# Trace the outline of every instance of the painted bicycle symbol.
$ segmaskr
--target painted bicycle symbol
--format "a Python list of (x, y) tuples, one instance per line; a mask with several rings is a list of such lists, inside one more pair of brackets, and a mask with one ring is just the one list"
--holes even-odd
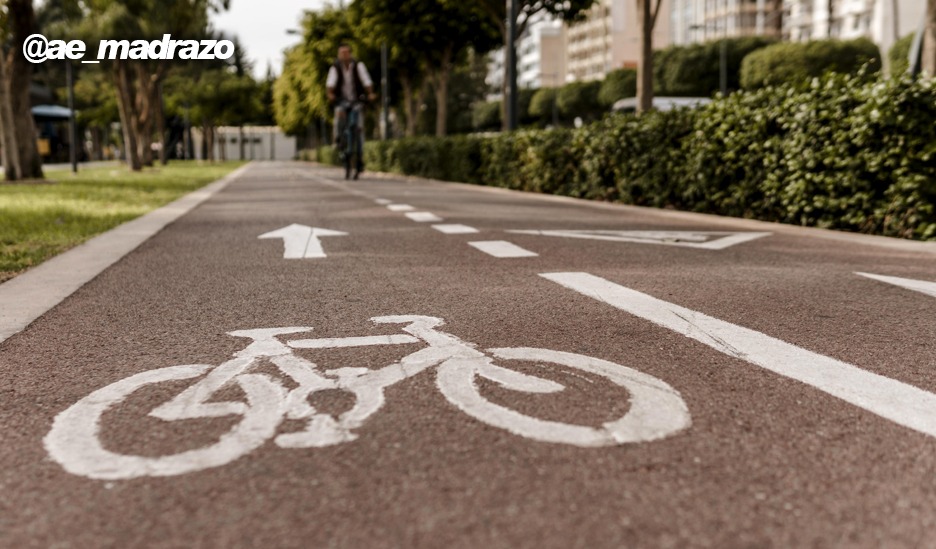
[[(356, 430), (383, 406), (385, 388), (435, 367), (437, 387), (451, 404), (481, 422), (538, 441), (596, 447), (657, 440), (683, 430), (691, 424), (687, 408), (679, 393), (662, 380), (615, 363), (578, 354), (535, 348), (491, 348), (483, 352), (452, 335), (436, 329), (444, 324), (443, 319), (426, 316), (383, 316), (370, 319), (377, 324), (401, 324), (403, 334), (356, 337), (304, 339), (282, 342), (277, 337), (311, 331), (307, 326), (234, 331), (228, 335), (252, 340), (248, 346), (219, 366), (199, 364), (166, 367), (133, 375), (91, 393), (58, 415), (44, 441), (49, 454), (70, 473), (97, 479), (126, 479), (139, 477), (178, 475), (227, 464), (272, 441), (281, 448), (317, 448), (356, 440)], [(136, 391), (152, 384), (200, 378), (148, 415), (166, 421), (238, 416), (237, 424), (209, 446), (157, 457), (118, 454), (105, 448), (100, 439), (101, 419)], [(497, 365), (493, 362), (517, 360), (554, 364), (598, 375), (628, 390), (631, 405), (623, 416), (598, 427), (568, 424), (531, 417), (484, 398), (477, 384), (477, 378), (487, 379), (507, 389), (528, 393), (554, 394), (566, 388), (562, 384)], [(428, 345), (383, 368), (346, 367), (324, 370), (292, 351), (296, 349), (322, 349), (421, 343)], [(317, 411), (308, 398), (317, 392), (337, 389), (354, 395), (354, 406), (337, 416)], [(273, 375), (253, 371), (265, 359), (275, 365), (283, 376), (292, 380), (291, 389)], [(243, 392), (247, 401), (219, 401), (219, 392), (235, 383)], [(278, 427), (285, 419), (305, 421), (301, 431), (277, 434)]]

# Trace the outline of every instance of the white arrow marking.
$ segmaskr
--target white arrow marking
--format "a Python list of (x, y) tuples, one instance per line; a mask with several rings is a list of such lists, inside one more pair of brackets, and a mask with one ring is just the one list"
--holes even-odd
[(316, 228), (298, 224), (293, 224), (286, 227), (260, 235), (259, 239), (272, 239), (279, 238), (283, 239), (285, 248), (284, 259), (325, 258), (326, 256), (319, 238), (329, 236), (345, 236), (349, 233), (320, 228)]
[(903, 278), (886, 276), (872, 274), (860, 272), (855, 272), (857, 275), (869, 278), (928, 295), (936, 297), (936, 282), (930, 282)]
[(732, 324), (624, 287), (590, 274), (589, 273), (548, 273), (539, 275), (565, 287), (702, 343), (716, 350), (778, 374), (804, 383), (903, 426), (936, 437), (936, 394), (859, 368), (855, 366), (799, 347), (756, 331)]
[(735, 233), (731, 232), (689, 231), (627, 231), (605, 230), (513, 230), (509, 233), (612, 241), (667, 245), (712, 250), (720, 250), (738, 244), (771, 235), (773, 233), (765, 232)]

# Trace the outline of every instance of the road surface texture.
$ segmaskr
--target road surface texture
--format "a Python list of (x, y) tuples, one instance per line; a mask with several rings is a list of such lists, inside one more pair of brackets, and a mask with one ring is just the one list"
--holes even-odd
[(300, 163), (253, 164), (219, 192), (145, 242), (0, 346), (0, 547), (591, 547), (753, 548), (788, 547), (936, 547), (936, 252), (931, 245), (384, 176), (345, 183), (338, 170)]

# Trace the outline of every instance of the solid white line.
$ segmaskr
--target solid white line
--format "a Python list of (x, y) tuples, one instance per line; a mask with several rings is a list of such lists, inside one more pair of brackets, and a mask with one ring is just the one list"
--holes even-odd
[(417, 222), (439, 222), (443, 221), (443, 219), (430, 212), (412, 212), (404, 214), (411, 220)]
[(400, 212), (411, 211), (415, 209), (413, 206), (405, 204), (391, 204), (386, 207), (391, 211)]
[(529, 251), (507, 241), (477, 241), (468, 243), (477, 249), (494, 257), (501, 258), (536, 257), (538, 254)]
[(100, 235), (75, 248), (57, 256), (26, 272), (0, 285), (0, 343), (22, 330), (31, 323), (169, 224), (190, 211), (222, 189), (248, 169), (249, 164), (232, 172), (223, 178), (162, 207)]
[(565, 287), (605, 303), (705, 344), (727, 355), (744, 360), (778, 374), (804, 383), (898, 424), (936, 437), (936, 395), (915, 387), (804, 349), (758, 332), (722, 321), (627, 288), (587, 273), (549, 273), (539, 275)]
[(855, 274), (861, 276), (876, 280), (935, 297), (936, 297), (936, 282), (930, 282), (918, 280), (895, 277), (878, 275), (860, 272), (855, 272)]
[(435, 229), (445, 234), (473, 234), (480, 232), (476, 229), (469, 226), (458, 224), (440, 224), (431, 226)]

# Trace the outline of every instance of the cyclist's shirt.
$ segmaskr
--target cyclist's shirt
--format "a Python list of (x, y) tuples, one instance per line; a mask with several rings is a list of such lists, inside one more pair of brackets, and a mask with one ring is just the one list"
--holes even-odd
[[(363, 90), (355, 90), (357, 79), (364, 88), (373, 86), (372, 80), (364, 63), (353, 60), (347, 67), (343, 64), (339, 62), (335, 64), (331, 67), (327, 77), (326, 84), (326, 88), (338, 88), (340, 83), (340, 89), (336, 89), (340, 99), (348, 101), (354, 101)], [(356, 67), (357, 73), (357, 78), (354, 77), (354, 71)]]

